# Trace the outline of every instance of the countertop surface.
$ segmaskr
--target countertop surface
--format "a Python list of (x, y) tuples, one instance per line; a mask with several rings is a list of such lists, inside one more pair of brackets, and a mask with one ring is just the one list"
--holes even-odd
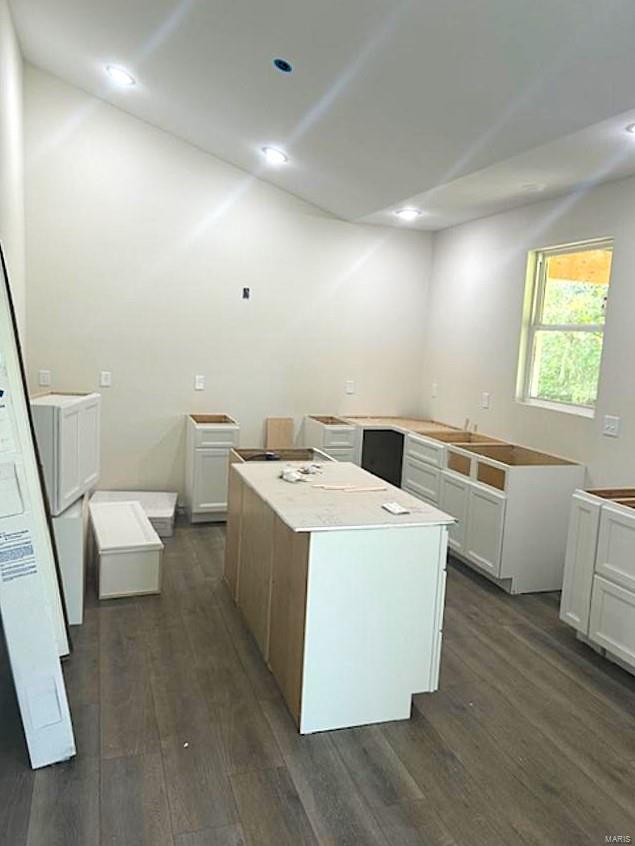
[[(231, 465), (231, 472), (237, 472), (245, 483), (254, 490), (291, 529), (296, 532), (448, 525), (455, 519), (349, 462), (321, 463), (321, 472), (308, 477), (309, 481), (290, 483), (279, 478), (283, 467), (291, 466), (295, 468), (305, 466), (305, 462), (257, 462)], [(382, 491), (364, 491), (328, 490), (315, 485), (352, 485), (362, 487), (381, 487)], [(393, 515), (381, 507), (385, 502), (396, 502), (410, 510), (406, 515)]]
[(391, 428), (405, 433), (410, 432), (422, 434), (456, 430), (456, 427), (440, 422), (422, 419), (405, 417), (386, 417), (358, 416), (346, 417), (342, 416), (341, 418), (344, 422), (364, 428), (371, 428), (380, 429)]

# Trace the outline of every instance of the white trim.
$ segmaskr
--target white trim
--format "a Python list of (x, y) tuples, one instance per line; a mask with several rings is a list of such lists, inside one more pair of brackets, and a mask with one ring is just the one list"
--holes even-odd
[(554, 401), (549, 401), (528, 397), (526, 398), (516, 398), (517, 403), (527, 406), (539, 408), (546, 410), (565, 413), (578, 416), (589, 419), (594, 419), (596, 414), (595, 408), (567, 403)]

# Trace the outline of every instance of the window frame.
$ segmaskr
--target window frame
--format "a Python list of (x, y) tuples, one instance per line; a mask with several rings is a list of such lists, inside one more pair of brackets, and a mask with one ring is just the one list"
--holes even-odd
[[(614, 250), (614, 238), (604, 237), (559, 246), (536, 249), (529, 252), (527, 268), (523, 328), (521, 334), (521, 341), (517, 385), (517, 400), (523, 404), (594, 418), (597, 401), (597, 397), (594, 405), (582, 405), (559, 400), (550, 400), (532, 396), (531, 388), (534, 377), (532, 364), (537, 332), (582, 332), (602, 334), (602, 350), (598, 372), (598, 396), (599, 394), (601, 369), (604, 346), (606, 319), (600, 324), (553, 324), (538, 322), (543, 310), (547, 279), (546, 275), (547, 259), (552, 256), (602, 249)], [(612, 281), (609, 277), (609, 289)]]

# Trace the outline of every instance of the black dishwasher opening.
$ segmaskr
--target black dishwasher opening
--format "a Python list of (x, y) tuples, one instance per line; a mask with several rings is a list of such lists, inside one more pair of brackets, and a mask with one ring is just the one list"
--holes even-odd
[(401, 486), (403, 449), (404, 439), (403, 434), (390, 430), (365, 430), (363, 438), (362, 459), (362, 468), (398, 487)]

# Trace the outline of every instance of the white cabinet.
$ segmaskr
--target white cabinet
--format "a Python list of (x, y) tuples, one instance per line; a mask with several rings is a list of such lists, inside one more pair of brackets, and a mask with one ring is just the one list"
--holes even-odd
[(589, 629), (589, 637), (591, 641), (606, 649), (608, 653), (626, 664), (631, 668), (635, 668), (635, 593), (610, 582), (597, 575), (593, 583)]
[(318, 448), (337, 461), (356, 462), (356, 427), (339, 418), (328, 415), (308, 415), (304, 421), (304, 447)]
[(591, 592), (596, 554), (600, 515), (600, 504), (597, 499), (582, 492), (577, 492), (573, 495), (570, 515), (560, 612), (560, 618), (582, 633), (587, 633), (588, 629)]
[(505, 495), (477, 484), (472, 484), (469, 489), (467, 531), (465, 550), (467, 557), (478, 566), (495, 576), (500, 576), (501, 555), (506, 499)]
[(584, 483), (585, 467), (571, 461), (511, 444), (475, 444), (448, 444), (444, 451), (445, 468), (441, 474), (439, 507), (456, 518), (459, 523), (450, 528), (450, 548), (469, 565), (475, 566), (507, 591), (517, 593), (558, 590), (562, 588), (567, 523), (572, 493)]
[(608, 504), (603, 507), (601, 513), (596, 564), (596, 572), (600, 575), (631, 591), (635, 591), (635, 512), (634, 508)]
[(402, 488), (412, 494), (434, 505), (438, 504), (440, 480), (441, 473), (440, 469), (415, 458), (404, 456), (402, 472)]
[(451, 550), (458, 553), (464, 553), (468, 511), (469, 481), (462, 477), (449, 471), (442, 471), (440, 481), (439, 509), (454, 517), (456, 522), (449, 526), (449, 533), (448, 544)]
[(100, 396), (96, 394), (58, 394), (52, 393), (32, 398), (31, 403), (32, 415), (52, 514), (57, 515), (64, 511), (83, 494), (95, 486), (99, 477), (100, 455)]
[(581, 637), (602, 650), (605, 655), (631, 671), (635, 670), (635, 488), (584, 491), (578, 489), (573, 497), (568, 539), (564, 584), (560, 613), (561, 619), (576, 629)]
[(186, 482), (185, 499), (191, 522), (218, 521), (225, 521), (227, 512), (229, 453), (239, 443), (239, 424), (226, 414), (194, 414), (187, 416), (186, 472)]
[(85, 545), (87, 526), (87, 497), (82, 497), (58, 516), (52, 518), (54, 534), (61, 574), (64, 596), (69, 625), (81, 625), (83, 620), (85, 582)]

